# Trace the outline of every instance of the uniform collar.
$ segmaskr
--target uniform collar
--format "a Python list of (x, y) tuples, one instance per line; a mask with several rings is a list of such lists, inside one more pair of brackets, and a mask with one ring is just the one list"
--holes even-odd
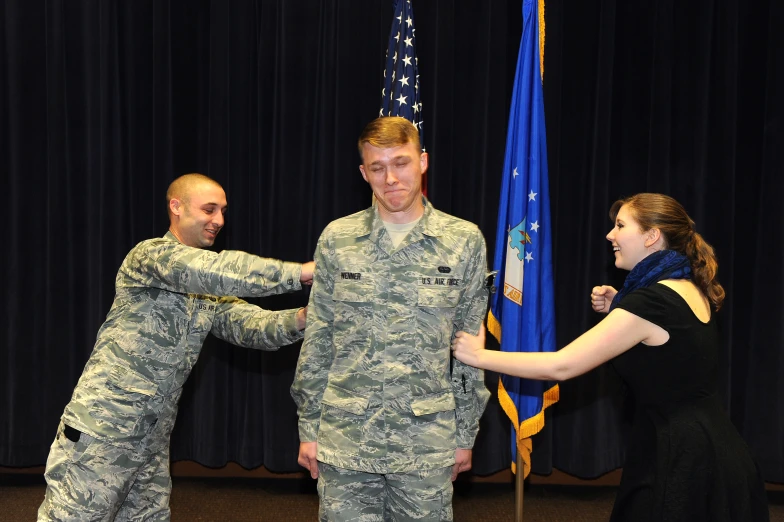
[[(422, 236), (437, 237), (443, 234), (445, 225), (442, 216), (434, 208), (427, 198), (422, 196), (424, 211), (420, 221), (410, 233), (407, 240), (399, 246), (421, 240)], [(368, 236), (371, 241), (377, 244), (382, 230), (386, 233), (385, 228), (382, 220), (378, 212), (378, 204), (374, 201), (373, 206), (367, 209), (364, 214), (361, 227), (357, 232), (357, 237), (364, 236)]]

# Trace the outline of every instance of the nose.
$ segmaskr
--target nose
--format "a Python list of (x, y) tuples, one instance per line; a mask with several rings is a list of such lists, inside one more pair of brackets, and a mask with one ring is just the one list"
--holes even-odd
[(398, 180), (394, 174), (391, 170), (392, 169), (388, 169), (386, 173), (386, 177), (385, 181), (387, 185), (392, 185), (397, 184)]
[(222, 212), (218, 211), (219, 212), (216, 212), (214, 217), (213, 222), (220, 227), (223, 227), (225, 218), (224, 219), (224, 215)]
[(614, 238), (614, 233), (613, 235), (614, 229), (614, 228), (610, 230), (606, 236), (606, 239), (611, 242), (612, 242)]

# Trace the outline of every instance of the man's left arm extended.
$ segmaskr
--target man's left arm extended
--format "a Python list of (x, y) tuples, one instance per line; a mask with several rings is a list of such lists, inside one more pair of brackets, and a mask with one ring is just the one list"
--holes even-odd
[(264, 309), (238, 298), (229, 297), (219, 299), (211, 331), (215, 336), (238, 346), (267, 350), (276, 350), (281, 346), (291, 344), (303, 338), (304, 318), (304, 309), (292, 309), (277, 311), (272, 311)]

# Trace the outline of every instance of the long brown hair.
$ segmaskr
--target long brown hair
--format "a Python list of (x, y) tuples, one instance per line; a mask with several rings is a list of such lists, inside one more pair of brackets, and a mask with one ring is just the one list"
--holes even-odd
[(725, 297), (725, 291), (716, 279), (718, 265), (713, 247), (705, 241), (695, 229), (695, 224), (680, 203), (667, 195), (652, 193), (641, 193), (617, 201), (611, 206), (610, 217), (614, 223), (622, 206), (626, 206), (643, 232), (656, 228), (660, 230), (664, 238), (667, 248), (683, 254), (690, 260), (693, 276), (693, 281), (702, 291), (716, 310), (719, 310)]

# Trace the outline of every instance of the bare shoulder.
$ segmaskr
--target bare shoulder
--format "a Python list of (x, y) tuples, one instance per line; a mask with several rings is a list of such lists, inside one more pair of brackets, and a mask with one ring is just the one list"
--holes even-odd
[(679, 294), (689, 306), (694, 314), (701, 322), (706, 323), (710, 320), (711, 314), (710, 304), (706, 296), (702, 292), (691, 280), (681, 279), (662, 280), (658, 283), (670, 288)]

